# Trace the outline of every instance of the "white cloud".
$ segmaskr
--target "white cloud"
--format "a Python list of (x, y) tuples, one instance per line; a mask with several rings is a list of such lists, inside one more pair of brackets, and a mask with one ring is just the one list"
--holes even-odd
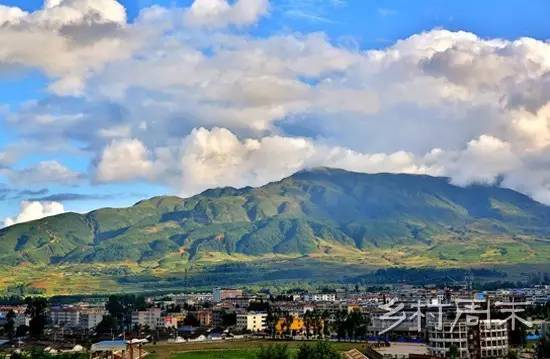
[(21, 9), (17, 7), (10, 7), (0, 4), (0, 26), (7, 24), (15, 24), (19, 23), (21, 19), (25, 17), (27, 13)]
[(51, 91), (61, 94), (80, 94), (86, 78), (99, 69), (107, 62), (129, 56), (132, 49), (137, 46), (137, 40), (126, 29), (126, 15), (125, 8), (115, 0), (62, 0), (58, 1), (46, 1), (43, 8), (30, 13), (25, 12), (17, 7), (0, 6), (0, 65), (31, 67), (37, 67), (56, 80), (50, 86)]
[(19, 170), (7, 169), (3, 170), (3, 174), (6, 175), (10, 182), (19, 185), (32, 185), (37, 184), (41, 185), (54, 183), (61, 184), (75, 184), (83, 178), (82, 174), (75, 172), (56, 161), (42, 161), (35, 165)]
[(550, 174), (548, 160), (550, 141), (550, 42), (533, 39), (483, 39), (474, 34), (436, 29), (408, 37), (384, 49), (363, 51), (355, 47), (338, 46), (323, 33), (298, 34), (289, 32), (270, 36), (254, 37), (243, 26), (256, 23), (269, 11), (268, 1), (197, 0), (188, 8), (164, 8), (156, 6), (143, 10), (133, 23), (128, 23), (121, 5), (111, 0), (51, 0), (41, 10), (31, 13), (0, 11), (4, 24), (0, 33), (0, 64), (40, 68), (53, 79), (50, 89), (59, 95), (79, 93), (79, 97), (54, 96), (25, 104), (9, 116), (7, 122), (23, 138), (49, 144), (71, 142), (94, 158), (95, 180), (104, 182), (140, 179), (169, 184), (178, 192), (189, 193), (215, 185), (254, 185), (282, 177), (306, 166), (326, 165), (371, 172), (382, 171), (420, 173), (450, 176), (455, 184), (502, 183), (550, 204)]
[(147, 178), (151, 176), (152, 164), (149, 151), (145, 147), (138, 139), (129, 139), (115, 141), (105, 148), (98, 163), (96, 173), (96, 179), (101, 182), (118, 181), (125, 181), (138, 178)]
[(269, 9), (269, 0), (237, 0), (232, 4), (225, 0), (195, 0), (185, 14), (185, 19), (190, 26), (203, 26), (215, 28), (231, 25), (241, 26), (255, 24), (259, 18), (267, 13)]
[(12, 218), (9, 217), (4, 220), (4, 225), (5, 227), (24, 222), (40, 219), (49, 216), (60, 214), (66, 212), (62, 204), (58, 202), (36, 201), (22, 201), (20, 204), (20, 212), (16, 217)]
[(203, 128), (196, 128), (177, 147), (148, 149), (136, 139), (115, 142), (106, 148), (97, 166), (97, 181), (129, 181), (137, 179), (145, 179), (167, 183), (178, 189), (181, 195), (189, 195), (211, 187), (230, 186), (262, 185), (270, 181), (278, 180), (304, 168), (323, 166), (338, 167), (350, 170), (368, 172), (393, 172), (424, 173), (424, 169), (417, 166), (413, 155), (402, 151), (390, 154), (364, 154), (346, 148), (323, 145), (306, 138), (274, 136), (268, 136), (257, 139), (253, 138), (240, 139), (226, 128), (214, 128), (210, 130)]
[(433, 174), (442, 175), (450, 177), (453, 183), (463, 186), (471, 183), (494, 184), (498, 177), (516, 168), (520, 161), (518, 157), (512, 150), (511, 145), (497, 138), (487, 135), (483, 135), (476, 139), (469, 141), (465, 149), (460, 151), (444, 151), (440, 149), (434, 149), (426, 156), (427, 161), (431, 164)]

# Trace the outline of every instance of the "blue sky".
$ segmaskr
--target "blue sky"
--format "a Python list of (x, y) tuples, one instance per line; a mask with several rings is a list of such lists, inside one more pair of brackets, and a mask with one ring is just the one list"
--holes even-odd
[[(538, 157), (545, 158), (545, 132), (531, 130), (536, 126), (548, 127), (547, 100), (541, 92), (548, 88), (549, 1), (455, 1), (285, 0), (258, 0), (256, 8), (247, 15), (235, 1), (201, 0), (212, 13), (193, 12), (200, 7), (192, 1), (102, 1), (99, 9), (82, 0), (70, 6), (61, 1), (48, 10), (40, 0), (0, 0), (5, 9), (12, 8), (4, 21), (0, 10), (0, 43), (10, 47), (0, 58), (0, 222), (6, 217), (17, 218), (22, 200), (44, 201), (58, 200), (66, 210), (83, 212), (97, 207), (129, 205), (142, 198), (163, 194), (190, 195), (213, 185), (259, 185), (310, 165), (331, 165), (368, 172), (385, 171), (447, 175), (460, 186), (474, 182), (492, 183), (504, 177), (506, 186), (525, 192), (543, 202), (549, 201), (546, 172), (534, 167)], [(60, 17), (56, 10), (67, 6), (78, 13), (75, 18)], [(440, 100), (429, 101), (406, 93), (430, 93)], [(527, 181), (522, 174), (531, 171), (537, 180)], [(490, 152), (498, 151), (510, 157), (492, 158)], [(21, 17), (13, 15), (15, 9), (27, 12)], [(280, 149), (290, 157), (277, 159)], [(28, 191), (42, 191), (42, 195), (27, 195)]]

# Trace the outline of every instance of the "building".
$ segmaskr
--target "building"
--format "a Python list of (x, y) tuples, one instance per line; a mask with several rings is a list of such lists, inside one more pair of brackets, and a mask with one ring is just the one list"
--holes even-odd
[(136, 311), (132, 313), (132, 326), (137, 325), (144, 327), (155, 328), (159, 328), (164, 327), (164, 322), (161, 316), (161, 312), (162, 312), (160, 308), (150, 308), (143, 311)]
[(303, 300), (307, 302), (332, 302), (336, 301), (336, 293), (316, 293), (312, 294), (304, 294), (303, 296)]
[(16, 313), (15, 322), (15, 327), (17, 328), (20, 326), (30, 326), (30, 322), (31, 318), (30, 316), (25, 314), (25, 312), (21, 312), (23, 313)]
[(50, 321), (52, 325), (60, 327), (76, 329), (93, 329), (101, 322), (105, 313), (105, 310), (101, 308), (90, 308), (74, 307), (59, 307), (53, 308), (50, 312)]
[(80, 312), (78, 308), (70, 307), (61, 307), (57, 308), (53, 308), (50, 312), (50, 320), (52, 325), (61, 327), (72, 328), (76, 328), (80, 326)]
[(508, 354), (508, 330), (506, 321), (502, 320), (480, 320), (478, 325), (467, 325), (465, 321), (458, 322), (452, 331), (450, 321), (444, 322), (441, 331), (433, 326), (429, 326), (428, 331), (428, 348), (431, 355), (438, 358), (449, 358), (451, 347), (455, 346), (457, 358), (469, 358), (490, 359), (505, 358)]
[(241, 289), (221, 288), (214, 288), (213, 291), (213, 298), (214, 302), (220, 302), (226, 299), (231, 298), (238, 298), (243, 297), (243, 292)]
[(236, 328), (242, 330), (247, 330), (252, 332), (256, 332), (265, 331), (267, 327), (266, 323), (267, 319), (267, 313), (258, 313), (250, 312), (248, 313), (243, 313), (237, 314), (236, 323)]
[(196, 317), (198, 321), (202, 327), (209, 327), (212, 325), (213, 319), (213, 314), (211, 310), (201, 310), (197, 312), (196, 313)]
[(174, 316), (167, 316), (163, 317), (164, 328), (178, 328), (178, 318)]
[(87, 329), (87, 330), (95, 328), (103, 319), (105, 313), (104, 310), (98, 309), (91, 309), (80, 312), (79, 321), (79, 327), (83, 329)]
[(189, 305), (193, 305), (201, 303), (209, 302), (213, 302), (213, 297), (212, 293), (195, 293), (191, 294), (182, 294), (174, 296), (174, 300), (173, 300), (176, 305), (178, 305), (182, 306), (186, 304)]

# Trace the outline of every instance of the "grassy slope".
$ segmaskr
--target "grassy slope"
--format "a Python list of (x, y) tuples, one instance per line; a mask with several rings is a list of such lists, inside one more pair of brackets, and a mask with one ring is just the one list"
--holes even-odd
[[(462, 188), (450, 185), (445, 179), (422, 176), (380, 174), (368, 175), (337, 170), (320, 169), (301, 172), (283, 180), (258, 188), (235, 189), (231, 188), (213, 189), (191, 198), (157, 197), (123, 209), (102, 209), (83, 215), (68, 213), (0, 230), (0, 268), (12, 275), (0, 279), (0, 288), (20, 283), (46, 289), (51, 292), (92, 292), (98, 289), (138, 288), (144, 283), (161, 283), (167, 280), (166, 286), (179, 286), (202, 280), (219, 281), (220, 273), (212, 269), (224, 263), (239, 265), (232, 277), (235, 282), (290, 280), (304, 273), (314, 277), (318, 273), (336, 279), (341, 271), (325, 272), (318, 268), (351, 265), (354, 269), (402, 265), (415, 267), (428, 265), (450, 267), (534, 263), (544, 265), (550, 263), (550, 209), (517, 192), (493, 187), (475, 186)], [(187, 270), (189, 278), (185, 284), (181, 278)]]

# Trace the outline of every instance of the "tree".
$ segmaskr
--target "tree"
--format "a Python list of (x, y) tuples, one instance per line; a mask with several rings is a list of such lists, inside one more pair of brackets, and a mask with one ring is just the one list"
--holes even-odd
[(226, 312), (224, 311), (221, 316), (222, 320), (222, 326), (226, 328), (232, 326), (236, 325), (236, 313), (234, 312)]
[(109, 333), (110, 334), (115, 333), (118, 329), (119, 328), (118, 321), (116, 318), (111, 315), (105, 315), (102, 320), (97, 326), (96, 329), (96, 333), (99, 334), (105, 334)]
[(86, 359), (88, 355), (81, 353), (65, 353), (54, 355), (55, 354), (50, 354), (40, 349), (33, 348), (28, 351), (23, 352), (19, 353), (13, 353), (11, 357), (13, 359)]
[(287, 345), (279, 344), (273, 344), (275, 345), (270, 345), (266, 347), (261, 347), (255, 359), (290, 359), (291, 357), (289, 350)]
[(345, 338), (347, 329), (346, 324), (347, 317), (348, 315), (347, 311), (343, 310), (341, 310), (336, 312), (335, 317), (334, 327), (337, 337), (339, 341), (344, 338)]
[(47, 322), (46, 310), (48, 306), (48, 302), (46, 298), (41, 297), (37, 297), (33, 298), (28, 297), (25, 301), (27, 305), (26, 314), (31, 317), (29, 327), (30, 335), (35, 338), (39, 338), (43, 334), (44, 328)]
[(324, 341), (319, 341), (314, 344), (307, 344), (305, 343), (300, 346), (297, 354), (296, 359), (341, 359), (341, 355), (335, 350), (333, 348), (328, 342)]
[(147, 306), (145, 300), (143, 296), (127, 295), (112, 295), (108, 297), (108, 301), (106, 304), (106, 309), (112, 317), (116, 319), (118, 324), (120, 328), (130, 328), (131, 324), (131, 315), (132, 311), (137, 310), (144, 310)]
[(272, 338), (275, 338), (276, 330), (276, 325), (280, 318), (281, 318), (282, 314), (279, 308), (270, 307), (267, 313), (266, 324)]
[(184, 319), (184, 325), (195, 326), (200, 326), (200, 322), (199, 321), (195, 315), (191, 313), (189, 313)]
[(537, 358), (540, 359), (549, 358), (550, 356), (550, 329), (546, 329), (546, 330), (541, 339), (538, 346), (537, 351)]
[(12, 340), (15, 334), (15, 319), (16, 315), (14, 311), (10, 310), (7, 315), (6, 318), (6, 322), (4, 326), (4, 329), (9, 339)]
[(29, 331), (29, 327), (25, 325), (21, 325), (19, 326), (18, 326), (15, 333), (15, 337), (19, 338), (25, 336)]
[(454, 344), (452, 344), (449, 348), (449, 355), (451, 359), (456, 359), (458, 356), (458, 349), (456, 345)]
[(348, 337), (355, 339), (365, 336), (367, 332), (367, 326), (369, 322), (369, 318), (364, 316), (360, 311), (355, 310), (347, 314), (347, 317), (344, 323), (344, 326)]
[(527, 332), (525, 326), (521, 325), (517, 325), (514, 330), (510, 330), (510, 344), (514, 346), (522, 346), (525, 344), (526, 340)]

